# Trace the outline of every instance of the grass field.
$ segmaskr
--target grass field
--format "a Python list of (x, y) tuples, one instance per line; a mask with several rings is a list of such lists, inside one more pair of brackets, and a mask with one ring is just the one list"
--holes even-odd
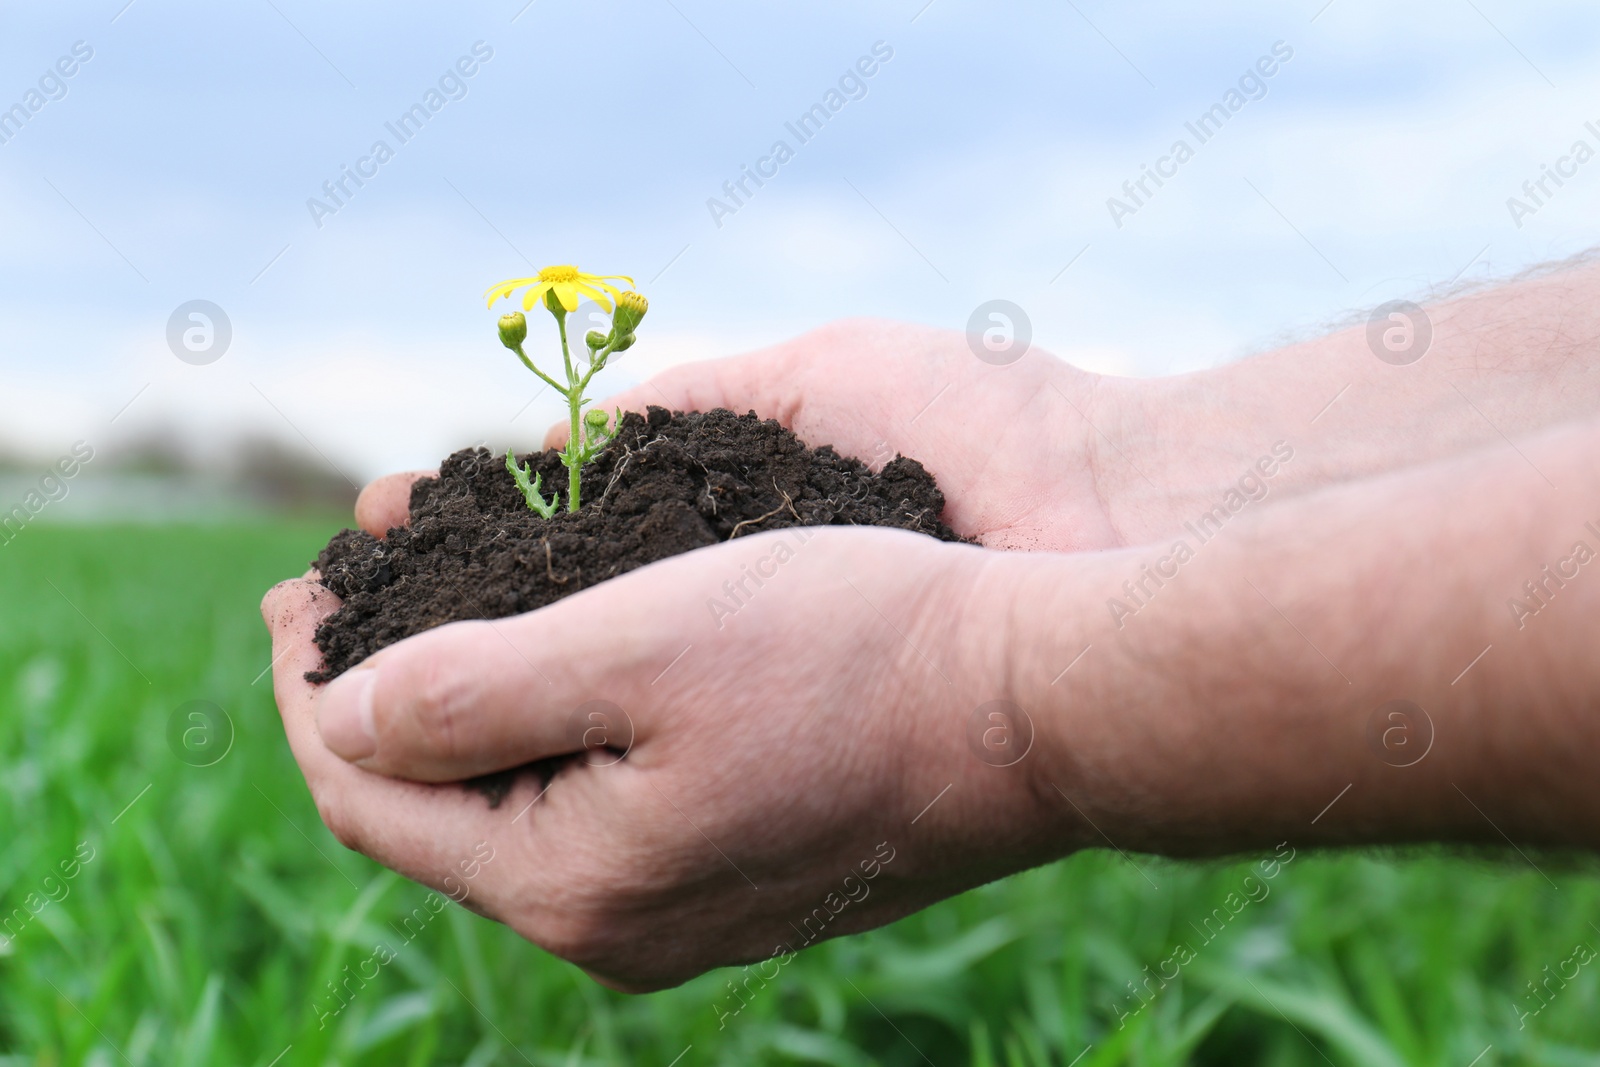
[[(426, 893), (339, 846), (322, 827), (284, 742), (272, 702), (258, 598), (276, 578), (301, 572), (333, 526), (308, 524), (206, 528), (29, 528), (0, 555), (0, 914), (16, 936), (0, 940), (0, 1064), (77, 1065), (711, 1064), (1306, 1065), (1600, 1065), (1600, 959), (1578, 966), (1577, 946), (1600, 946), (1600, 868), (1548, 857), (1489, 859), (1298, 854), (1269, 881), (1246, 882), (1260, 856), (1230, 864), (1180, 864), (1094, 852), (966, 894), (883, 930), (808, 950), (721, 1029), (715, 1011), (734, 972), (713, 973), (676, 990), (635, 999), (612, 994), (506, 931), (452, 905), (407, 945), (395, 927)], [(169, 724), (188, 701), (220, 705), (236, 735), (217, 763), (192, 767), (169, 747)], [(327, 1027), (318, 1028), (327, 982), (386, 942), (398, 953)], [(1163, 966), (1181, 942), (1193, 949), (1178, 978), (1139, 1011), (1127, 984)], [(1535, 1000), (1528, 983), (1578, 973)]]

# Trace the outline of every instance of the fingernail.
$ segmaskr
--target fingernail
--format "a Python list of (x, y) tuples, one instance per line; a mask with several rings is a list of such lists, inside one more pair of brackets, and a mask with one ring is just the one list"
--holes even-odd
[(338, 756), (352, 763), (375, 755), (377, 745), (373, 715), (373, 690), (377, 672), (371, 668), (351, 671), (332, 682), (319, 698), (317, 713), (318, 728), (325, 745)]

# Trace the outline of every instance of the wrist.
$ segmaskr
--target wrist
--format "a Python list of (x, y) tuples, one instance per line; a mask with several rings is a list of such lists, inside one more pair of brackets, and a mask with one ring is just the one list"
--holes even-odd
[[(1102, 443), (1094, 465), (1096, 490), (1123, 545), (1163, 542), (1204, 521), (1208, 535), (1232, 515), (1271, 496), (1285, 497), (1334, 480), (1307, 446), (1310, 412), (1301, 417), (1302, 397), (1271, 378), (1262, 378), (1257, 362), (1251, 361), (1216, 369), (1162, 379), (1102, 379), (1093, 415)], [(1308, 397), (1321, 386), (1300, 384)]]
[(1273, 482), (1273, 493), (1284, 496), (1451, 457), (1561, 423), (1591, 417), (1600, 392), (1600, 315), (1591, 296), (1600, 283), (1600, 266), (1591, 265), (1397, 312), (1372, 324), (1367, 321), (1212, 369), (1161, 379), (1101, 378), (1097, 384), (1091, 418), (1100, 431), (1094, 485), (1125, 545), (1167, 536), (1226, 492), (1262, 453), (1281, 440), (1294, 449), (1295, 458)]
[[(1110, 605), (1129, 602), (1122, 585), (1154, 570), (1166, 550), (1150, 545), (1091, 556), (1041, 556), (1018, 561), (1009, 688), (1033, 720), (1036, 736), (1031, 773), (1035, 794), (1055, 802), (1051, 829), (1065, 851), (1089, 846), (1174, 855), (1212, 855), (1275, 844), (1289, 836), (1304, 844), (1306, 820), (1348, 780), (1347, 710), (1332, 691), (1338, 677), (1306, 679), (1273, 672), (1258, 661), (1263, 656), (1286, 658), (1284, 647), (1267, 648), (1249, 605), (1227, 591), (1239, 582), (1241, 550), (1217, 544), (1179, 580), (1158, 588), (1147, 578), (1143, 587), (1156, 592), (1135, 617), (1118, 617)], [(1282, 712), (1288, 707), (1303, 716), (1289, 733)]]
[[(1525, 444), (1333, 489), (1245, 516), (1161, 578), (1161, 544), (1091, 555), (1013, 557), (1004, 572), (1013, 610), (1008, 628), (1007, 688), (1037, 727), (1033, 776), (1040, 794), (1059, 789), (1072, 808), (1053, 829), (1063, 842), (1091, 843), (1178, 855), (1215, 854), (1271, 845), (1435, 840), (1592, 843), (1600, 809), (1578, 768), (1595, 741), (1589, 697), (1600, 685), (1581, 623), (1600, 602), (1600, 587), (1569, 577), (1541, 613), (1565, 612), (1570, 621), (1510, 619), (1504, 593), (1527, 597), (1525, 579), (1593, 557), (1594, 446), (1600, 427), (1555, 430)], [(1492, 524), (1458, 504), (1497, 496), (1513, 502)], [(1530, 465), (1566, 490), (1553, 494)]]
[(995, 689), (1017, 712), (1028, 753), (1013, 768), (1024, 780), (1054, 859), (1088, 847), (1106, 847), (1108, 823), (1115, 842), (1123, 821), (1115, 795), (1122, 770), (1115, 766), (1109, 728), (1130, 690), (1145, 681), (1143, 673), (1096, 670), (1110, 654), (1103, 609), (1093, 593), (1109, 581), (1113, 561), (1128, 556), (1127, 551), (1105, 553), (990, 553), (982, 586), (1001, 621), (993, 647)]
[[(1053, 832), (1070, 848), (1089, 846), (1174, 855), (1214, 855), (1292, 841), (1311, 844), (1332, 827), (1308, 822), (1349, 782), (1379, 768), (1361, 739), (1368, 695), (1349, 692), (1344, 678), (1249, 588), (1250, 574), (1266, 583), (1262, 513), (1228, 537), (1202, 545), (1163, 580), (1163, 561), (1173, 558), (1173, 541), (1092, 555), (1042, 555), (1016, 561), (1009, 686), (1035, 723), (1037, 759), (1031, 769), (1036, 793), (1057, 800)], [(1280, 557), (1268, 588), (1291, 616), (1306, 620), (1340, 580), (1351, 586), (1356, 602), (1369, 596), (1371, 575), (1355, 574), (1323, 582)], [(1350, 653), (1318, 632), (1318, 641), (1338, 659)], [(1283, 544), (1287, 531), (1275, 529), (1273, 543)]]

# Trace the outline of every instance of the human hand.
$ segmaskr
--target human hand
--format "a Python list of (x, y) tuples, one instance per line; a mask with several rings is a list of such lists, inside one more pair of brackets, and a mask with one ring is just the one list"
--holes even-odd
[[(721, 406), (777, 419), (814, 447), (825, 444), (879, 466), (896, 452), (918, 459), (935, 475), (947, 498), (946, 522), (991, 547), (1069, 550), (1138, 545), (1183, 536), (1186, 525), (1237, 512), (1246, 500), (1283, 499), (1392, 470), (1444, 459), (1589, 415), (1600, 401), (1600, 360), (1575, 358), (1600, 344), (1600, 266), (1590, 264), (1374, 319), (1378, 326), (1406, 323), (1404, 351), (1389, 351), (1365, 323), (1209, 370), (1163, 378), (1129, 379), (1085, 373), (1034, 347), (1005, 367), (980, 362), (962, 333), (876, 320), (845, 320), (749, 355), (677, 366), (603, 404), (641, 410), (649, 404), (696, 411)], [(546, 443), (561, 443), (566, 429), (557, 426)]]
[[(1070, 366), (1041, 351), (1032, 349), (1011, 365), (991, 365), (976, 359), (962, 333), (880, 320), (846, 320), (826, 326), (779, 345), (739, 357), (677, 366), (596, 406), (641, 411), (650, 406), (703, 411), (721, 407), (776, 419), (812, 447), (827, 445), (879, 468), (897, 453), (916, 459), (935, 475), (947, 500), (944, 520), (958, 532), (992, 547), (1047, 549), (1101, 548), (1120, 542), (1095, 488), (1104, 445), (1089, 422), (1103, 379)], [(556, 426), (546, 437), (547, 448), (564, 443), (566, 426)]]
[[(675, 984), (716, 965), (766, 959), (814, 940), (880, 925), (958, 891), (1065, 853), (1074, 838), (1061, 824), (1067, 807), (1024, 761), (1010, 768), (985, 764), (968, 745), (969, 723), (980, 704), (1008, 697), (1004, 668), (1019, 558), (884, 529), (822, 528), (755, 535), (649, 565), (523, 617), (443, 626), (387, 648), (318, 692), (302, 676), (320, 661), (311, 636), (338, 599), (309, 581), (286, 582), (271, 591), (262, 609), (273, 634), (277, 697), (291, 745), (324, 820), (343, 843), (443, 892), (481, 841), (495, 857), (479, 866), (464, 902), (620, 989), (643, 990)], [(576, 753), (544, 791), (527, 775), (496, 810), (453, 781), (551, 756)], [(761, 562), (772, 573), (730, 617), (705, 610), (706, 599)], [(586, 745), (596, 724), (577, 712), (594, 699), (610, 702), (603, 738), (628, 756)]]
[[(994, 366), (977, 360), (960, 333), (885, 321), (853, 320), (832, 324), (780, 345), (743, 356), (674, 367), (639, 386), (597, 404), (597, 409), (643, 410), (651, 405), (698, 412), (720, 407), (776, 419), (813, 447), (827, 445), (879, 468), (897, 453), (919, 460), (936, 477), (948, 503), (943, 518), (956, 531), (992, 547), (1071, 550), (1109, 547), (1122, 543), (1097, 485), (1108, 452), (1106, 440), (1093, 428), (1090, 410), (1096, 403), (1116, 406), (1101, 417), (1125, 420), (1137, 381), (1110, 381), (1072, 367), (1039, 350), (1031, 350), (1011, 366)], [(361, 527), (377, 536), (406, 521), (411, 483), (432, 472), (411, 472), (381, 478), (365, 489), (355, 511)], [(564, 445), (567, 428), (562, 422), (547, 433), (546, 448)]]

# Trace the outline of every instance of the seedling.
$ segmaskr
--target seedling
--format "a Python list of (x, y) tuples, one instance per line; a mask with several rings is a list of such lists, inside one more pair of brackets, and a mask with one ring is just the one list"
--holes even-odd
[[(634, 284), (630, 277), (589, 275), (570, 265), (542, 268), (536, 277), (511, 280), (492, 287), (487, 293), (489, 305), (526, 286), (522, 301), (525, 312), (541, 301), (558, 325), (566, 381), (564, 385), (538, 368), (522, 349), (529, 329), (523, 312), (508, 313), (498, 321), (501, 341), (525, 366), (564, 397), (569, 407), (569, 438), (559, 457), (569, 473), (567, 511), (576, 513), (581, 503), (581, 469), (620, 431), (621, 413), (617, 408), (614, 420), (601, 410), (581, 411), (588, 400), (583, 393), (592, 377), (604, 367), (609, 356), (633, 346), (636, 328), (649, 308), (646, 298), (631, 289), (623, 291), (610, 283), (614, 280)], [(587, 370), (574, 366), (567, 335), (567, 318), (585, 296), (612, 316), (609, 331), (590, 330), (583, 340), (590, 356)], [(530, 508), (547, 519), (554, 516), (560, 502), (554, 491), (546, 502), (541, 489), (540, 476), (517, 464), (512, 450), (508, 450), (506, 466)]]

